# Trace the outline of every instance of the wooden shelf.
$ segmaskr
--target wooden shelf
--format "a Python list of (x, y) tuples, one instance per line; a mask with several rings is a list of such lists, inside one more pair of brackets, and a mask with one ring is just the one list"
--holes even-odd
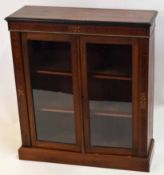
[[(90, 117), (100, 116), (113, 117), (126, 117), (131, 118), (131, 114), (129, 113), (121, 112), (123, 113), (119, 112), (112, 112), (114, 111), (108, 112), (110, 111), (104, 112), (106, 111), (102, 112), (100, 111), (96, 111), (90, 114), (92, 115)], [(47, 112), (62, 113), (73, 114), (74, 112), (73, 110), (69, 109), (52, 108), (51, 108), (41, 108), (40, 111)]]
[(105, 69), (99, 69), (89, 70), (90, 73), (95, 74), (107, 75), (120, 76), (130, 76), (131, 74), (131, 70), (127, 70), (122, 68), (116, 68), (114, 67), (112, 68), (112, 67), (107, 69), (103, 68)]
[(109, 101), (90, 101), (90, 117), (94, 116), (98, 116), (115, 117), (126, 117), (131, 118), (132, 116), (132, 107), (130, 102), (125, 102)]
[(53, 75), (66, 76), (72, 76), (72, 73), (70, 72), (64, 72), (56, 71), (42, 70), (35, 70), (37, 71), (32, 71), (37, 74), (48, 75)]
[(110, 117), (108, 116), (115, 117), (126, 117), (131, 118), (132, 114), (131, 113), (119, 112), (112, 112), (114, 111), (108, 112), (110, 111), (106, 112), (105, 111), (103, 112), (96, 111), (96, 112), (91, 113), (96, 116), (105, 116)]
[(75, 112), (73, 110), (67, 109), (53, 108), (54, 109), (50, 108), (42, 108), (39, 110), (46, 112), (50, 112), (63, 113), (73, 114)]
[[(124, 80), (131, 81), (132, 79), (131, 77), (121, 76), (110, 75), (104, 74), (105, 75), (97, 74), (90, 74), (89, 76), (93, 78), (103, 79), (107, 79), (120, 80)], [(32, 72), (34, 72), (34, 73), (42, 75), (56, 75), (63, 76), (67, 76), (71, 77), (72, 75), (72, 73), (68, 72), (51, 71), (47, 70), (37, 70)]]
[(89, 76), (90, 76), (94, 78), (105, 79), (110, 79), (125, 80), (132, 80), (131, 73), (126, 71), (127, 70), (119, 70), (115, 68), (111, 68), (111, 69), (98, 70), (90, 71), (88, 72)]
[(103, 79), (107, 79), (120, 80), (126, 80), (130, 81), (133, 79), (131, 77), (121, 76), (110, 75), (104, 74), (105, 75), (97, 74), (90, 74), (90, 77), (94, 78)]
[(40, 70), (52, 72), (70, 72), (70, 74), (72, 70), (71, 70), (70, 66), (71, 66), (69, 62), (63, 62), (57, 63), (59, 62), (52, 62), (52, 61), (48, 63), (40, 63), (40, 65), (34, 66), (31, 68), (35, 71)]

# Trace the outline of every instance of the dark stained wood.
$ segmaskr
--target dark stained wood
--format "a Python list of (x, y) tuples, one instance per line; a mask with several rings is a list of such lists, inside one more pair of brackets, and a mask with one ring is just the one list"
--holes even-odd
[(83, 123), (83, 129), (84, 143), (85, 151), (87, 151), (88, 150), (90, 146), (89, 147), (90, 138), (89, 121), (88, 117), (89, 115), (89, 110), (88, 93), (88, 89), (87, 80), (88, 72), (87, 67), (86, 54), (82, 54), (85, 53), (86, 53), (85, 40), (83, 38), (79, 38), (79, 54), (81, 55), (80, 64), (81, 72), (82, 72), (80, 76), (81, 77), (82, 93), (82, 107)]
[(77, 144), (80, 149), (79, 148), (79, 152), (83, 152), (84, 148), (83, 147), (83, 124), (82, 119), (83, 121), (82, 110), (82, 95), (81, 91), (82, 91), (80, 76), (81, 73), (79, 69), (80, 65), (79, 59), (80, 61), (79, 48), (79, 43), (78, 38), (74, 37), (76, 36), (71, 36), (73, 37), (71, 41), (71, 48), (72, 64), (73, 82), (74, 100), (74, 106), (76, 127), (76, 134)]
[(63, 113), (74, 114), (74, 111), (69, 109), (65, 109), (55, 108), (42, 108), (39, 110), (44, 111), (52, 112)]
[(138, 155), (145, 156), (147, 155), (148, 151), (147, 141), (148, 127), (148, 87), (148, 76), (149, 70), (148, 66), (149, 62), (149, 39), (139, 39), (139, 58), (138, 56), (139, 64), (139, 68), (138, 66), (139, 72), (139, 81), (140, 83), (138, 88), (139, 88), (138, 92), (139, 96), (138, 100), (139, 104), (139, 108), (138, 123), (138, 134), (139, 132), (138, 138), (140, 138), (139, 140), (138, 151)]
[(51, 162), (67, 164), (85, 165), (89, 166), (104, 167), (115, 168), (131, 170), (143, 171), (147, 171), (147, 173), (150, 169), (150, 166), (151, 158), (153, 150), (154, 140), (152, 140), (149, 148), (149, 152), (147, 156), (145, 157), (125, 156), (113, 155), (93, 154), (85, 153), (85, 154), (69, 152), (65, 151), (65, 152), (55, 150), (47, 149), (34, 148), (30, 147), (31, 148), (25, 147), (21, 147), (19, 150), (19, 158), (23, 160), (45, 161), (50, 162)]
[(149, 67), (148, 84), (148, 99), (149, 97), (148, 102), (148, 129), (147, 144), (147, 148), (148, 150), (152, 137), (153, 139), (153, 123), (154, 107), (154, 67), (155, 63), (154, 56), (154, 52), (155, 48), (154, 44), (155, 40), (154, 42), (155, 36), (155, 31), (153, 30), (152, 34), (149, 40)]
[(140, 71), (139, 82), (140, 80), (139, 92), (140, 96), (139, 101), (140, 108), (139, 112), (140, 114), (138, 118), (139, 136), (142, 139), (139, 139), (139, 150), (138, 154), (143, 156), (147, 155), (150, 144), (150, 142), (153, 137), (153, 118), (154, 90), (154, 31), (152, 31), (152, 36), (148, 39), (140, 39), (139, 42), (139, 46), (140, 50), (139, 53), (139, 63), (140, 61), (139, 67)]
[(140, 83), (138, 79), (139, 75), (138, 65), (139, 67), (138, 54), (139, 50), (138, 45), (138, 39), (134, 38), (133, 40), (132, 55), (132, 117), (133, 115), (132, 120), (133, 136), (132, 141), (133, 139), (133, 150), (135, 154), (136, 155), (137, 155), (138, 145), (139, 140), (137, 127), (138, 125), (138, 114), (139, 116), (138, 109), (138, 89), (139, 83)]
[(105, 9), (83, 8), (60, 7), (31, 6), (25, 6), (19, 10), (8, 17), (7, 16), (6, 20), (11, 21), (31, 21), (29, 22), (35, 21), (33, 22), (39, 21), (43, 22), (62, 23), (82, 23), (87, 24), (85, 23), (94, 24), (120, 25), (143, 26), (149, 26), (153, 23), (157, 13), (156, 11), (146, 10), (125, 10)]
[[(154, 142), (153, 137), (153, 104), (154, 74), (154, 34), (156, 11), (146, 10), (129, 10), (95, 9), (56, 7), (26, 6), (6, 18), (11, 35), (12, 48), (18, 100), (19, 111), (22, 139), (22, 146), (19, 150), (19, 158), (26, 160), (33, 160), (64, 163), (86, 165), (126, 169), (144, 171), (149, 171), (151, 162)], [(61, 89), (68, 93), (72, 92), (70, 81), (61, 82), (57, 87), (52, 81), (55, 76), (57, 83), (63, 77), (69, 79), (73, 78), (74, 109), (44, 107), (40, 109), (60, 113), (75, 113), (76, 144), (71, 144), (57, 143), (46, 141), (39, 141), (37, 137), (35, 122), (33, 101), (31, 89), (31, 78), (35, 88), (42, 87), (46, 90), (51, 91)], [(132, 148), (124, 148), (96, 146), (91, 146), (90, 122), (89, 117), (90, 113), (89, 102), (89, 92), (94, 100), (104, 100), (104, 94), (107, 96), (107, 100), (111, 100), (120, 102), (124, 101), (130, 103), (132, 98), (132, 115), (125, 112), (113, 113), (121, 116), (113, 116), (123, 119), (132, 118)], [(71, 59), (72, 61), (71, 70), (60, 71), (60, 69), (55, 71), (54, 65), (45, 67), (46, 61), (42, 66), (36, 64), (30, 76), (29, 54), (27, 42), (31, 40), (49, 42), (68, 42), (71, 46)], [(118, 70), (114, 68), (110, 70), (99, 69), (94, 69), (88, 72), (88, 68), (90, 64), (101, 64), (103, 57), (106, 58), (103, 54), (104, 49), (98, 56), (97, 46), (92, 47), (93, 57), (94, 62), (89, 63), (87, 60), (87, 50), (86, 48), (88, 43), (95, 44), (120, 46), (118, 48), (112, 47), (119, 51), (120, 61), (125, 58), (132, 58), (132, 62), (125, 62), (126, 70)], [(106, 112), (99, 110), (95, 110), (93, 114), (109, 117)], [(54, 58), (61, 54), (61, 60), (69, 54), (61, 51), (53, 55)], [(123, 52), (118, 49), (124, 45), (130, 45), (131, 51), (126, 48)], [(103, 86), (99, 87), (97, 85), (103, 81), (108, 82), (104, 88), (104, 93), (102, 91)], [(112, 52), (110, 63), (115, 60)], [(113, 89), (107, 90), (111, 85), (114, 85)], [(47, 51), (47, 58), (52, 54)], [(117, 82), (117, 88), (113, 81)], [(88, 83), (92, 83), (90, 88)], [(132, 93), (126, 94), (127, 91)], [(111, 95), (108, 91), (112, 91)], [(121, 84), (118, 82), (125, 82)]]
[(113, 79), (117, 80), (115, 79), (122, 80), (126, 80), (130, 81), (133, 79), (129, 77), (119, 76), (114, 76), (108, 75), (110, 76), (103, 75), (95, 74), (90, 76), (94, 78), (105, 79)]
[(27, 99), (26, 94), (26, 90), (25, 81), (23, 64), (22, 57), (21, 38), (21, 37), (20, 33), (16, 32), (11, 32), (11, 41), (12, 47), (13, 59), (15, 75), (16, 86), (17, 94), (18, 105), (19, 113), (20, 125), (21, 129), (22, 143), (23, 146), (31, 146), (31, 139), (29, 121), (28, 114)]
[[(136, 27), (138, 28), (123, 26), (103, 26), (94, 25), (72, 24), (59, 24), (53, 23), (29, 22), (20, 21), (12, 22), (14, 21), (9, 21), (8, 26), (9, 26), (9, 30), (14, 31), (28, 32), (29, 31), (39, 32), (56, 33), (66, 33), (80, 35), (78, 34), (85, 35), (102, 35), (107, 36), (105, 35), (118, 36), (122, 36), (127, 37), (125, 36), (132, 37), (147, 37), (149, 36), (151, 32), (151, 27), (150, 29), (146, 27), (147, 28)], [(75, 29), (78, 27), (78, 30)]]
[(47, 75), (59, 75), (64, 76), (62, 75), (67, 76), (72, 76), (72, 73), (64, 72), (58, 72), (43, 70), (38, 70), (34, 73), (38, 74)]

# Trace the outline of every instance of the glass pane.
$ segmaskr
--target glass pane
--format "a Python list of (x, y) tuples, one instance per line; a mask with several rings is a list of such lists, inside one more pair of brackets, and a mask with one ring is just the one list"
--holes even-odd
[(98, 72), (96, 73), (115, 75), (130, 76), (131, 74), (131, 45), (124, 45), (100, 44), (89, 44), (91, 43), (87, 44), (87, 53), (88, 69), (89, 73), (91, 73)]
[(28, 41), (29, 51), (30, 58), (31, 64), (31, 68), (35, 71), (41, 70), (54, 71), (58, 71), (71, 72), (71, 61), (70, 48), (70, 44), (66, 42), (62, 42), (44, 41)]
[(91, 144), (95, 146), (112, 147), (118, 147), (127, 148), (131, 148), (132, 145), (131, 140), (131, 118), (124, 119), (118, 116), (119, 117), (111, 116), (100, 116), (92, 115), (90, 119), (91, 119), (91, 134), (92, 132), (91, 140)]
[[(97, 44), (87, 44), (88, 78), (88, 91), (90, 118), (90, 125), (91, 145), (94, 146), (107, 147), (128, 148), (132, 148), (132, 83), (131, 79), (126, 80), (118, 79), (118, 77), (131, 76), (131, 46), (127, 45), (111, 45), (103, 44), (105, 45)], [(96, 49), (94, 53), (92, 49)], [(104, 76), (98, 76), (102, 74)], [(112, 80), (111, 76), (112, 74)]]
[[(31, 78), (31, 83), (34, 106), (35, 120), (37, 139), (41, 141), (47, 141), (61, 143), (65, 143), (76, 144), (75, 128), (74, 107), (73, 101), (72, 78), (72, 74), (53, 74), (53, 72), (59, 72), (70, 71), (71, 67), (70, 51), (70, 47), (69, 43), (36, 41), (29, 41), (28, 43), (30, 64)], [(48, 75), (45, 71), (40, 74), (39, 70), (51, 71)]]

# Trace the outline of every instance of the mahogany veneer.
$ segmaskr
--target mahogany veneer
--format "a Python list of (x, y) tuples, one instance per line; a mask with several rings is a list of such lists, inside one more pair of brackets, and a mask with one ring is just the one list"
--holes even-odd
[(117, 168), (142, 171), (149, 171), (154, 144), (153, 133), (153, 100), (154, 78), (154, 34), (156, 11), (146, 10), (123, 10), (79, 8), (30, 6), (26, 6), (6, 18), (10, 30), (15, 74), (22, 139), (22, 145), (19, 151), (19, 159), (75, 164)]

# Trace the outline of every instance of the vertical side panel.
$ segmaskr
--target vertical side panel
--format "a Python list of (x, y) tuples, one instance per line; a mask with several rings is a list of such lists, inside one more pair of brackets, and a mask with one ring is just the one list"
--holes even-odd
[(147, 140), (148, 138), (148, 143), (147, 147), (149, 148), (151, 141), (153, 137), (153, 115), (154, 109), (153, 111), (154, 107), (154, 31), (153, 31), (149, 41), (149, 74), (148, 91), (148, 136)]
[(149, 45), (149, 39), (147, 38), (141, 38), (143, 39), (139, 39), (139, 106), (138, 125), (139, 130), (138, 135), (139, 145), (138, 154), (140, 156), (147, 156), (148, 152), (147, 145), (147, 141), (148, 123), (148, 67), (149, 57), (148, 53)]
[(28, 111), (26, 95), (26, 91), (24, 73), (24, 67), (22, 59), (22, 53), (21, 38), (21, 34), (18, 32), (11, 32), (11, 37), (12, 49), (14, 66), (15, 76), (16, 85), (17, 95), (18, 104), (19, 112), (20, 125), (21, 129), (22, 143), (23, 146), (31, 146), (30, 125), (29, 127), (29, 124)]

